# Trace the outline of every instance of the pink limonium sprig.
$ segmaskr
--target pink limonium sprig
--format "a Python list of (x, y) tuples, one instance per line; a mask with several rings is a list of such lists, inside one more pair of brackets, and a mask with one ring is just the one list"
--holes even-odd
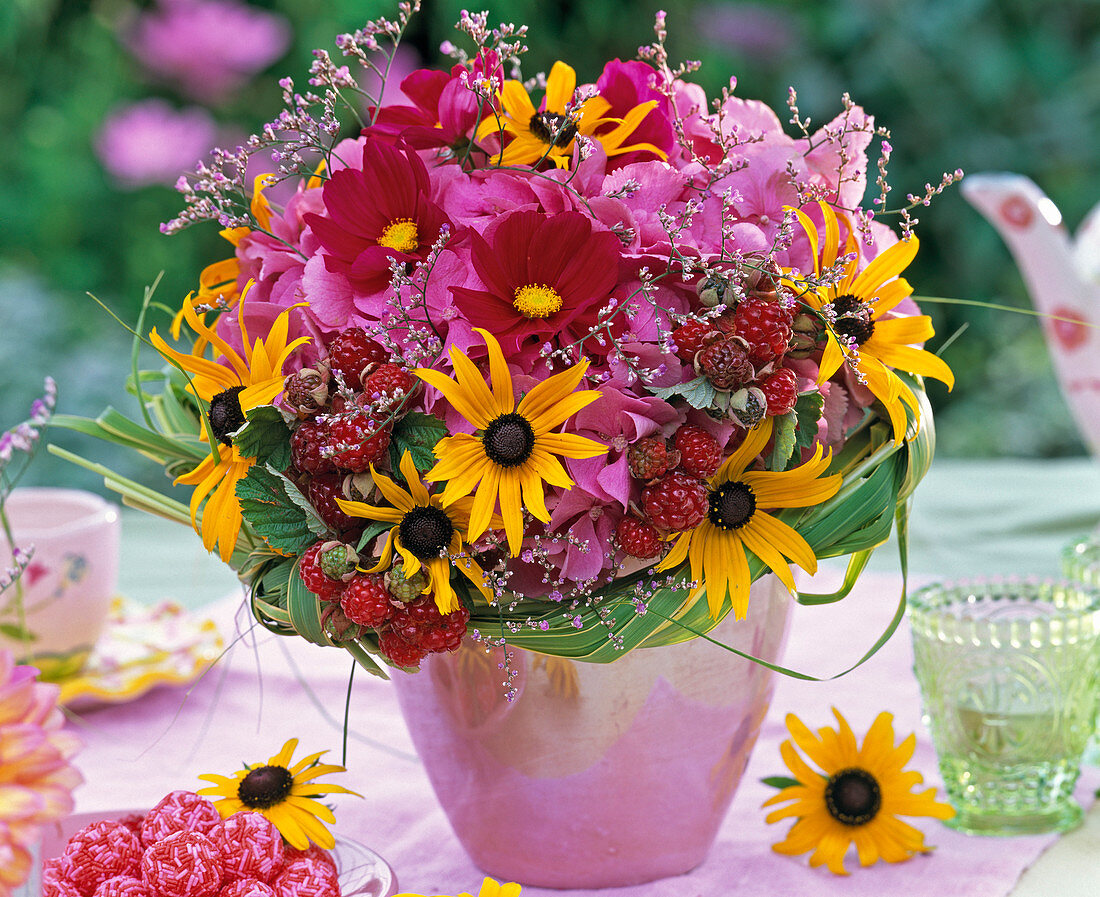
[(57, 387), (54, 380), (47, 376), (44, 383), (43, 395), (32, 402), (28, 418), (0, 435), (0, 529), (4, 534), (11, 549), (10, 563), (5, 564), (0, 571), (0, 593), (4, 592), (17, 581), (30, 562), (34, 547), (24, 548), (16, 546), (4, 508), (5, 502), (23, 469), (13, 471), (11, 467), (17, 453), (23, 455), (24, 466), (31, 458), (39, 442), (41, 431), (48, 423), (56, 405)]

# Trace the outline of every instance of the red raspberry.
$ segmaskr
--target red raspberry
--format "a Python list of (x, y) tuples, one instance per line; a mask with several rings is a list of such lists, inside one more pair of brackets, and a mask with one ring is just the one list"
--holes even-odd
[(340, 469), (360, 473), (369, 470), (370, 465), (381, 460), (388, 450), (390, 439), (389, 429), (381, 427), (366, 414), (362, 412), (354, 412), (331, 419), (328, 424), (328, 428), (332, 445), (340, 450), (332, 456), (333, 463)]
[(376, 574), (359, 574), (352, 578), (346, 585), (340, 598), (341, 607), (348, 619), (357, 624), (374, 628), (379, 628), (389, 621), (395, 612), (391, 603), (392, 597), (386, 587), (384, 577)]
[(389, 355), (382, 346), (367, 336), (365, 329), (358, 327), (352, 327), (339, 332), (328, 347), (328, 365), (333, 372), (338, 372), (342, 377), (346, 386), (355, 390), (361, 389), (363, 383), (362, 374), (373, 365), (388, 361)]
[(707, 346), (698, 356), (697, 367), (703, 374), (717, 389), (728, 390), (737, 390), (754, 379), (755, 373), (750, 357), (750, 352), (740, 341), (723, 338)]
[(341, 580), (331, 578), (322, 569), (319, 563), (318, 556), (326, 542), (317, 542), (303, 554), (299, 564), (299, 575), (306, 587), (322, 601), (335, 601), (339, 600), (346, 584)]
[(363, 384), (363, 394), (370, 403), (381, 408), (389, 408), (398, 405), (404, 397), (411, 393), (416, 382), (406, 370), (392, 363), (384, 363), (379, 366), (366, 377)]
[(337, 503), (336, 498), (344, 498), (342, 487), (344, 478), (342, 474), (332, 472), (314, 476), (309, 483), (307, 492), (309, 500), (323, 521), (337, 531), (350, 529), (360, 526), (364, 523), (363, 519), (350, 516), (343, 511)]
[(791, 336), (793, 319), (789, 311), (778, 303), (755, 297), (747, 297), (738, 304), (734, 317), (735, 332), (750, 344), (750, 358), (757, 363), (764, 363), (785, 354)]
[(332, 439), (326, 424), (314, 419), (303, 421), (295, 430), (290, 439), (293, 466), (299, 471), (313, 475), (317, 475), (335, 470), (335, 464), (330, 456), (325, 453), (324, 449), (331, 444)]
[(427, 594), (397, 608), (392, 620), (390, 628), (397, 633), (407, 642), (418, 647), (428, 653), (436, 653), (457, 649), (466, 631), (470, 613), (461, 604), (458, 609), (446, 615), (441, 614), (432, 596)]
[(678, 470), (674, 470), (643, 490), (641, 498), (642, 508), (649, 521), (660, 530), (667, 532), (691, 530), (705, 518), (708, 507), (708, 498), (706, 486), (698, 479)]
[(391, 629), (384, 629), (379, 634), (379, 648), (381, 653), (395, 665), (401, 667), (418, 668), (420, 663), (428, 652), (421, 648), (408, 642), (398, 633)]
[(617, 529), (616, 538), (620, 546), (626, 554), (636, 558), (645, 559), (653, 558), (660, 553), (661, 541), (659, 534), (652, 525), (634, 516), (627, 516), (622, 519)]
[(679, 459), (676, 453), (669, 451), (665, 440), (651, 437), (644, 437), (629, 446), (627, 453), (628, 465), (632, 476), (638, 479), (647, 481), (660, 476), (677, 465)]
[(776, 416), (785, 414), (793, 409), (797, 400), (797, 382), (795, 372), (788, 368), (780, 368), (762, 381), (759, 385), (767, 400), (767, 416)]
[(676, 355), (682, 360), (690, 363), (698, 352), (713, 340), (714, 326), (708, 322), (694, 320), (690, 320), (672, 331), (671, 337), (676, 346)]
[(679, 466), (688, 473), (701, 479), (708, 479), (717, 471), (722, 459), (722, 449), (717, 439), (702, 427), (691, 425), (686, 425), (679, 428), (674, 437), (674, 444), (680, 455)]

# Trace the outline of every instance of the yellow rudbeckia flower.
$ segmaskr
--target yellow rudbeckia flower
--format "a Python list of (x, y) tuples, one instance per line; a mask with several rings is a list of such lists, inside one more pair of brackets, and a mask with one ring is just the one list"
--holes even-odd
[(441, 392), (446, 400), (480, 432), (476, 435), (462, 433), (442, 438), (434, 449), (438, 461), (424, 478), (431, 482), (447, 482), (440, 499), (445, 509), (476, 490), (470, 509), (467, 541), (475, 541), (489, 528), (497, 503), (511, 554), (518, 556), (523, 536), (523, 510), (527, 510), (539, 521), (549, 522), (550, 516), (545, 503), (544, 483), (570, 489), (574, 484), (556, 457), (589, 458), (608, 452), (608, 447), (587, 437), (552, 431), (602, 394), (594, 390), (575, 391), (588, 366), (587, 359), (536, 384), (517, 405), (513, 392), (512, 379), (498, 341), (486, 330), (476, 329), (488, 347), (491, 387), (468, 356), (452, 346), (450, 355), (456, 379), (434, 370), (419, 368), (412, 373)]
[(819, 232), (809, 217), (800, 210), (793, 210), (815, 250), (814, 275), (820, 277), (823, 270), (836, 266), (838, 257), (850, 255), (839, 283), (825, 287), (815, 287), (790, 272), (782, 283), (794, 292), (798, 299), (830, 321), (819, 369), (819, 384), (830, 378), (847, 362), (885, 408), (891, 422), (896, 443), (904, 440), (907, 424), (904, 405), (919, 415), (919, 405), (911, 389), (894, 373), (893, 368), (941, 380), (951, 389), (955, 378), (949, 366), (934, 354), (914, 346), (935, 336), (928, 315), (894, 315), (893, 309), (913, 291), (907, 280), (899, 276), (915, 257), (920, 243), (914, 235), (887, 248), (860, 272), (858, 244), (850, 223), (843, 253), (839, 253), (839, 227), (836, 212), (826, 203), (818, 202), (825, 221), (825, 240), (818, 250)]
[[(788, 804), (767, 814), (768, 824), (789, 818), (797, 819), (784, 840), (773, 845), (774, 852), (793, 856), (812, 851), (809, 862), (814, 867), (824, 864), (835, 874), (846, 875), (843, 860), (850, 846), (855, 844), (860, 864), (866, 867), (881, 859), (894, 864), (929, 850), (920, 831), (897, 818), (923, 816), (947, 819), (956, 814), (949, 805), (936, 801), (933, 787), (916, 793), (913, 789), (923, 781), (921, 773), (905, 769), (917, 742), (913, 733), (895, 746), (892, 713), (879, 713), (860, 746), (845, 718), (834, 708), (838, 729), (823, 727), (815, 734), (792, 713), (785, 718), (791, 738), (780, 745), (781, 755), (797, 783), (784, 788), (763, 805)], [(821, 770), (813, 769), (799, 753), (798, 749)]]

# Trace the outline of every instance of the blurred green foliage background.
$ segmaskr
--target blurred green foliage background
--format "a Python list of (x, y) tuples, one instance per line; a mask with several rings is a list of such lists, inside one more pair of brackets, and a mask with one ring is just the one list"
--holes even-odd
[[(1100, 196), (1100, 0), (780, 0), (768, 3), (679, 1), (668, 10), (673, 57), (702, 60), (696, 79), (713, 93), (735, 74), (739, 96), (763, 99), (784, 117), (788, 84), (798, 90), (800, 110), (820, 125), (837, 114), (845, 90), (893, 133), (891, 180), (898, 198), (951, 170), (1021, 172), (1045, 188), (1073, 229)], [(6, 164), (0, 183), (0, 429), (19, 421), (49, 372), (59, 381), (61, 411), (94, 416), (106, 403), (136, 411), (122, 387), (128, 367), (129, 336), (85, 295), (92, 292), (132, 323), (145, 286), (163, 271), (158, 297), (172, 306), (193, 286), (202, 266), (228, 253), (212, 225), (165, 238), (157, 227), (180, 209), (171, 186), (119, 187), (92, 151), (104, 118), (121, 103), (156, 96), (178, 106), (186, 102), (170, 81), (157, 81), (136, 61), (120, 35), (153, 0), (5, 0), (0, 6), (0, 153)], [(967, 327), (946, 353), (959, 381), (952, 395), (933, 384), (941, 454), (955, 456), (1081, 454), (1084, 450), (1059, 391), (1035, 318), (990, 310), (928, 305), (941, 338)], [(495, 0), (490, 18), (530, 25), (527, 76), (562, 58), (575, 66), (582, 81), (595, 79), (607, 58), (629, 58), (652, 37), (653, 4), (636, 0)], [(1023, 308), (1030, 307), (1016, 267), (994, 231), (953, 188), (920, 214), (921, 252), (909, 278), (920, 294), (971, 298)], [(394, 8), (377, 0), (251, 0), (250, 6), (283, 17), (293, 37), (284, 55), (238, 90), (206, 107), (225, 133), (245, 134), (279, 110), (278, 76), (290, 74), (303, 84), (313, 46), (332, 48), (333, 36)], [(438, 44), (451, 37), (462, 2), (427, 0), (408, 42), (424, 65), (445, 65)], [(26, 480), (96, 487), (95, 479), (51, 458), (39, 458)], [(50, 438), (101, 461), (120, 464), (122, 454), (54, 430)], [(145, 471), (140, 478), (161, 484), (159, 471)]]

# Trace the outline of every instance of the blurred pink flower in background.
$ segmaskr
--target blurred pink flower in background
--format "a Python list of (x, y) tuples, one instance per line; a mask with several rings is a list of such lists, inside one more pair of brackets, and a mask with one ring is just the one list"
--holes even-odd
[(15, 665), (10, 652), (0, 650), (0, 897), (6, 897), (29, 876), (32, 860), (29, 848), (38, 840), (41, 826), (68, 815), (73, 810), (72, 789), (82, 781), (81, 775), (69, 761), (80, 745), (75, 736), (62, 730), (64, 719), (57, 705), (59, 686), (39, 683), (35, 668)]
[(790, 15), (757, 3), (716, 3), (701, 6), (695, 11), (694, 20), (696, 29), (711, 45), (721, 47), (754, 59), (769, 59), (791, 53), (798, 47), (802, 39), (797, 20)]
[(180, 175), (193, 168), (197, 160), (206, 155), (217, 141), (217, 130), (214, 120), (205, 110), (194, 106), (178, 110), (165, 100), (147, 99), (120, 107), (107, 116), (95, 139), (95, 150), (103, 166), (122, 186), (137, 187), (152, 184), (173, 185)]
[(153, 9), (138, 16), (126, 39), (129, 49), (146, 68), (182, 94), (202, 102), (217, 103), (238, 89), (256, 73), (270, 65), (286, 51), (291, 39), (290, 26), (282, 16), (230, 0), (159, 0)]

